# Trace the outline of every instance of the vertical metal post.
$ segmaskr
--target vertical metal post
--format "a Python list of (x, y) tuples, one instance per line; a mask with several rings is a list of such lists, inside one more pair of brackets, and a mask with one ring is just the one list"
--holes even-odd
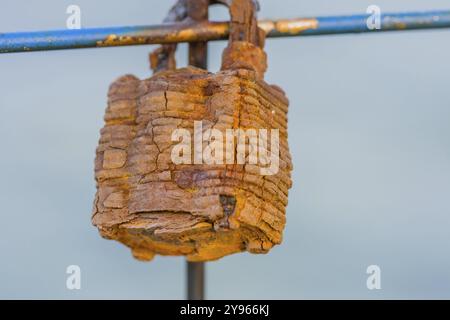
[[(189, 44), (189, 64), (196, 67), (207, 69), (207, 42), (193, 42)], [(197, 22), (208, 20), (208, 12), (210, 0), (189, 0), (187, 3), (187, 10), (189, 18)]]
[[(187, 300), (203, 300), (205, 297), (205, 263), (201, 262), (187, 262)], [(207, 70), (207, 42), (195, 42), (189, 44), (189, 65), (201, 68)], [(208, 19), (208, 12), (210, 0), (187, 0), (188, 16), (195, 21), (203, 21)]]
[(204, 300), (205, 296), (205, 263), (201, 262), (187, 262), (187, 300)]

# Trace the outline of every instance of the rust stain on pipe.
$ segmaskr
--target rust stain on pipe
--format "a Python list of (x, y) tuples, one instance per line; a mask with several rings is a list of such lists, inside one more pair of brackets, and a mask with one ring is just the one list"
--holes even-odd
[(144, 44), (148, 43), (148, 40), (144, 37), (123, 36), (119, 36), (114, 34), (111, 34), (107, 36), (105, 40), (101, 41), (97, 41), (96, 46), (101, 47), (122, 46), (140, 44)]
[(309, 30), (317, 29), (319, 25), (318, 19), (313, 18), (309, 18), (305, 19), (285, 19), (276, 21), (268, 20), (263, 20), (258, 23), (259, 27), (263, 29), (267, 34), (274, 32), (279, 33), (288, 33), (293, 35), (298, 34), (304, 31)]

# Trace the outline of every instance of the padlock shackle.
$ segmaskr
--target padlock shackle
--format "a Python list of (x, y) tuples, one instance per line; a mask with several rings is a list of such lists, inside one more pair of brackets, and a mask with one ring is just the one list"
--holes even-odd
[(226, 3), (229, 8), (230, 14), (230, 29), (229, 42), (222, 55), (222, 63), (221, 70), (227, 70), (246, 69), (254, 71), (257, 79), (263, 79), (267, 66), (267, 56), (264, 50), (264, 45), (266, 33), (258, 27), (257, 18), (256, 14), (259, 9), (257, 1), (251, 0), (217, 0), (222, 3)]
[[(216, 4), (224, 5), (229, 9), (230, 17), (230, 31), (228, 48), (232, 48), (234, 43), (246, 43), (250, 46), (259, 47), (263, 53), (265, 34), (263, 30), (258, 27), (256, 13), (259, 9), (259, 5), (257, 0), (209, 0), (209, 6)], [(177, 46), (176, 44), (168, 44), (160, 47), (150, 54), (150, 61), (151, 67), (154, 72), (176, 69), (175, 53)], [(171, 9), (164, 22), (183, 22), (189, 20), (188, 11), (189, 1), (196, 1), (194, 0), (179, 0)], [(236, 54), (232, 55), (228, 54), (223, 56), (222, 69), (227, 69), (233, 64), (233, 60), (235, 60)], [(263, 75), (265, 70), (261, 70)], [(265, 59), (265, 55), (261, 58)], [(225, 56), (229, 56), (228, 60)], [(227, 60), (226, 64), (223, 60)]]
[(257, 20), (257, 12), (259, 8), (258, 2), (254, 0), (213, 0), (213, 2), (222, 4), (228, 7), (230, 14), (230, 33), (229, 40), (230, 42), (237, 41), (242, 41), (250, 43), (257, 46), (262, 47), (264, 43), (263, 39), (260, 40), (261, 34), (258, 27)]

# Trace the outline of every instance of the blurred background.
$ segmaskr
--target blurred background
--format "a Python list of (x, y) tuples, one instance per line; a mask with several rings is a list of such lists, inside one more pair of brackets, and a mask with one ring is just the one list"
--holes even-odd
[[(290, 146), (294, 161), (293, 186), (290, 193), (284, 242), (266, 255), (238, 254), (207, 264), (207, 297), (213, 299), (450, 298), (450, 201), (450, 95), (449, 30), (275, 39), (266, 41), (270, 67), (265, 80), (283, 87), (291, 101), (289, 119)], [(147, 56), (154, 46), (130, 47), (0, 55), (0, 132), (2, 177), (0, 181), (0, 298), (117, 299), (183, 299), (185, 295), (185, 261), (180, 257), (156, 257), (153, 262), (143, 263), (132, 259), (129, 249), (118, 243), (102, 239), (90, 222), (94, 192), (93, 162), (105, 107), (108, 85), (118, 77), (129, 72), (143, 79), (150, 76)], [(68, 5), (75, 4), (81, 7), (82, 27), (159, 24), (174, 1), (62, 0), (2, 0), (0, 6), (0, 32), (65, 29)], [(261, 0), (260, 18), (290, 18), (308, 16), (364, 13), (369, 5), (376, 4), (385, 12), (409, 11), (450, 8), (447, 0), (309, 0)], [(66, 267), (75, 264), (81, 267), (81, 290), (66, 290)], [(366, 269), (370, 264), (381, 267), (381, 290), (368, 290)], [(226, 42), (210, 43), (209, 65), (212, 72), (219, 69), (221, 52)], [(228, 16), (225, 7), (212, 7), (211, 20), (227, 20)], [(179, 67), (187, 64), (187, 46), (181, 45), (177, 54)]]

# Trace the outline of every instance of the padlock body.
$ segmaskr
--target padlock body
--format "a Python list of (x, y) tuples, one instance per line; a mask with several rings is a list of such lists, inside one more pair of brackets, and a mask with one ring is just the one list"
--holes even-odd
[(274, 245), (281, 244), (289, 189), (291, 185), (292, 162), (287, 141), (287, 123), (288, 101), (283, 91), (277, 87), (269, 85), (253, 71), (243, 68), (210, 73), (204, 70), (190, 67), (169, 71), (159, 72), (152, 77), (142, 81), (132, 76), (125, 76), (113, 83), (110, 88), (104, 126), (96, 153), (95, 170), (97, 189), (92, 220), (105, 238), (118, 240), (131, 248), (135, 258), (148, 261), (155, 255), (185, 255), (189, 261), (209, 261), (238, 252), (267, 253)]

